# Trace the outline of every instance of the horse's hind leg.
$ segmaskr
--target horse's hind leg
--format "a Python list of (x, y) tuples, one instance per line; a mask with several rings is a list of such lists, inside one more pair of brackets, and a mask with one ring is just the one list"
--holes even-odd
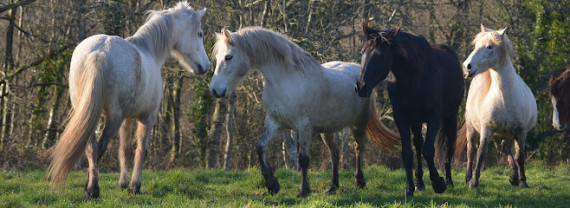
[(105, 152), (107, 148), (109, 139), (110, 139), (116, 135), (124, 119), (124, 117), (120, 116), (122, 114), (118, 113), (114, 113), (112, 114), (110, 113), (105, 119), (105, 126), (101, 135), (98, 140), (98, 160), (100, 160)]
[(435, 152), (434, 143), (441, 124), (441, 118), (437, 115), (432, 118), (427, 124), (427, 128), (426, 137), (422, 151), (422, 153), (425, 159), (430, 172), (430, 178), (432, 182), (432, 186), (434, 190), (434, 192), (439, 193), (443, 193), (447, 187), (443, 178), (439, 176), (438, 170), (435, 166), (434, 161)]
[(280, 186), (277, 179), (274, 176), (273, 170), (269, 164), (266, 153), (267, 147), (272, 139), (278, 134), (279, 129), (279, 125), (275, 122), (268, 116), (266, 116), (265, 122), (263, 127), (262, 134), (258, 140), (257, 145), (257, 149), (258, 155), (260, 162), (262, 175), (263, 175), (265, 180), (265, 184), (270, 194), (274, 195), (278, 193), (280, 189)]
[(119, 144), (119, 158), (120, 170), (119, 187), (122, 189), (127, 189), (129, 180), (128, 173), (128, 156), (131, 151), (131, 140), (132, 134), (131, 130), (133, 125), (133, 119), (126, 119), (123, 123), (120, 129), (119, 134), (120, 141)]
[(151, 134), (152, 129), (157, 116), (157, 112), (155, 112), (144, 118), (139, 118), (137, 124), (137, 129), (136, 133), (137, 141), (137, 148), (135, 153), (135, 157), (133, 171), (130, 186), (129, 192), (135, 194), (139, 194), (140, 192), (142, 172), (144, 167), (144, 163), (146, 159), (148, 152), (148, 147), (149, 141)]
[(516, 141), (515, 146), (516, 154), (514, 158), (517, 162), (519, 173), (519, 186), (522, 188), (527, 188), (529, 187), (526, 181), (525, 169), (524, 165), (525, 161), (525, 149), (526, 137), (526, 133), (524, 130), (520, 130), (517, 135), (516, 137)]
[(454, 150), (457, 134), (457, 114), (445, 119), (443, 124), (443, 128), (442, 128), (445, 134), (446, 144), (447, 144), (446, 151), (445, 165), (446, 177), (446, 184), (452, 186), (454, 186), (452, 178), (451, 167), (451, 166), (453, 159)]
[(98, 159), (97, 161), (98, 153), (98, 143), (94, 135), (89, 141), (86, 147), (85, 152), (89, 164), (88, 173), (88, 178), (84, 188), (87, 195), (86, 200), (88, 201), (94, 198), (99, 198), (100, 190), (98, 184)]
[(413, 138), (413, 143), (415, 147), (416, 151), (417, 164), (416, 169), (415, 178), (416, 176), (415, 189), (417, 191), (425, 191), (425, 185), (423, 181), (423, 177), (422, 158), (422, 152), (424, 140), (423, 141), (422, 130), (422, 126), (421, 122), (416, 124), (412, 125), (411, 129), (414, 137)]
[(332, 133), (329, 133), (325, 134), (321, 134), (322, 139), (324, 143), (328, 146), (332, 161), (332, 172), (333, 170), (331, 185), (330, 189), (327, 192), (327, 194), (332, 194), (336, 192), (336, 191), (339, 187), (338, 169), (339, 157), (339, 150), (338, 150), (336, 142), (334, 140), (334, 134)]
[(353, 133), (355, 140), (355, 145), (354, 150), (355, 148), (356, 166), (356, 175), (355, 182), (358, 187), (363, 188), (365, 187), (366, 183), (363, 175), (362, 166), (362, 159), (364, 148), (364, 147), (366, 140), (365, 133), (366, 135), (366, 125), (362, 125), (365, 127), (353, 127)]
[(514, 160), (513, 161), (512, 148), (512, 141), (505, 139), (503, 139), (501, 143), (502, 152), (503, 152), (507, 155), (509, 167), (511, 171), (509, 182), (514, 186), (518, 186), (519, 184), (518, 172), (518, 168)]
[(492, 134), (491, 130), (487, 127), (483, 127), (482, 129), (481, 127), (480, 140), (480, 144), (477, 153), (476, 159), (475, 168), (473, 171), (473, 176), (470, 180), (469, 182), (469, 186), (470, 188), (474, 188), (478, 186), (479, 182), (481, 167), (483, 162), (483, 158), (484, 158), (488, 150), (488, 145), (489, 141), (491, 138)]

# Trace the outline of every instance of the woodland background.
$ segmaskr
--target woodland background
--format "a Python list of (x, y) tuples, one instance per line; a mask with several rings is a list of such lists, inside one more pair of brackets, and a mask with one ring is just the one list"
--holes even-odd
[[(472, 50), (471, 42), (481, 23), (490, 28), (497, 29), (507, 27), (507, 33), (513, 42), (517, 55), (513, 61), (518, 72), (533, 91), (539, 108), (539, 124), (528, 134), (527, 155), (528, 160), (542, 160), (551, 165), (569, 161), (570, 146), (569, 132), (556, 132), (551, 125), (552, 112), (547, 93), (549, 78), (560, 74), (569, 64), (569, 0), (544, 1), (540, 0), (405, 0), (385, 1), (363, 0), (230, 0), (224, 1), (199, 0), (188, 2), (196, 9), (208, 8), (203, 20), (206, 50), (209, 54), (215, 39), (214, 33), (225, 27), (233, 31), (246, 26), (262, 26), (285, 34), (311, 54), (320, 62), (339, 60), (359, 63), (362, 40), (361, 23), (366, 20), (375, 27), (392, 28), (402, 25), (402, 30), (423, 35), (430, 43), (442, 43), (451, 46), (463, 61)], [(50, 150), (64, 129), (70, 106), (67, 83), (70, 58), (75, 46), (86, 37), (101, 33), (126, 37), (131, 35), (144, 23), (147, 9), (159, 10), (173, 6), (177, 1), (159, 0), (3, 0), (0, 4), (0, 144), (0, 170), (17, 170), (27, 168), (45, 168), (49, 163)], [(156, 125), (153, 130), (146, 168), (163, 169), (176, 167), (205, 168), (244, 169), (258, 164), (255, 145), (263, 124), (265, 113), (261, 105), (262, 77), (254, 72), (230, 98), (215, 99), (208, 93), (208, 84), (213, 72), (213, 66), (206, 75), (192, 76), (181, 68), (174, 60), (169, 60), (162, 69), (164, 84), (164, 95)], [(296, 168), (294, 145), (276, 137), (269, 148), (270, 160), (274, 167)], [(367, 145), (364, 160), (366, 164), (383, 164), (391, 168), (401, 168), (400, 152), (390, 153), (373, 145)], [(311, 168), (328, 168), (330, 155), (317, 134), (311, 145)], [(353, 140), (347, 130), (337, 133), (340, 144), (342, 167), (354, 168)], [(391, 117), (391, 108), (384, 86), (380, 84), (377, 101), (382, 119), (391, 129), (396, 130)], [(113, 139), (101, 163), (102, 169), (113, 170), (118, 169), (117, 148), (118, 139)], [(496, 139), (485, 162), (486, 166), (505, 163)], [(294, 132), (285, 132), (282, 136), (295, 137)]]

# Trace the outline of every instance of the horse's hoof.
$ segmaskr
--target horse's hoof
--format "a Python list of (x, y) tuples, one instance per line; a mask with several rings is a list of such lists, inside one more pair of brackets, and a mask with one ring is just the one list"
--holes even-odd
[(327, 191), (324, 193), (327, 195), (337, 194), (336, 193), (337, 188), (336, 187), (332, 187)]
[(86, 197), (86, 201), (90, 201), (90, 200), (99, 198), (100, 194), (100, 190), (98, 186), (98, 185), (93, 186), (95, 187), (90, 188), (86, 188), (86, 192), (87, 196)]
[(415, 191), (425, 191), (425, 185), (423, 184), (419, 185), (416, 185), (415, 187)]
[(519, 186), (521, 187), (519, 188), (529, 188), (528, 184), (524, 181), (522, 181)]
[(356, 178), (355, 182), (357, 187), (362, 188), (363, 188), (367, 185), (366, 184), (364, 177), (360, 176), (362, 177), (356, 177)]
[(446, 191), (447, 186), (444, 179), (442, 177), (438, 177), (436, 180), (432, 181), (432, 186), (434, 190), (434, 192), (438, 193), (442, 193)]
[(453, 181), (450, 179), (446, 179), (446, 184), (449, 186), (454, 187)]
[(271, 178), (266, 181), (266, 185), (268, 190), (271, 195), (274, 195), (278, 193), (280, 189), (280, 185), (276, 178)]
[(119, 183), (119, 185), (120, 189), (124, 189), (122, 190), (128, 189), (128, 183), (124, 183), (123, 185), (123, 183)]
[(129, 190), (130, 195), (131, 194), (136, 194), (134, 195), (140, 194), (140, 186), (142, 185), (138, 184), (133, 184)]
[(518, 178), (510, 178), (509, 180), (510, 184), (514, 186), (518, 186), (519, 185), (519, 181)]
[(409, 197), (414, 197), (414, 193), (413, 195), (414, 191), (412, 190), (406, 190), (406, 196)]
[(297, 198), (302, 198), (306, 197), (310, 194), (310, 190), (308, 189), (304, 190), (302, 189), (297, 196)]

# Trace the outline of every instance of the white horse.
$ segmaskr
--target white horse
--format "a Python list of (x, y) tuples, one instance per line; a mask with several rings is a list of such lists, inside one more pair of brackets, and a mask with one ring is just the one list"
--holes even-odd
[(356, 174), (356, 184), (360, 187), (364, 187), (365, 183), (361, 168), (361, 158), (366, 132), (375, 143), (391, 150), (401, 140), (381, 123), (376, 116), (376, 110), (374, 106), (374, 98), (360, 98), (353, 90), (353, 84), (357, 79), (361, 69), (357, 64), (341, 62), (331, 62), (321, 65), (308, 53), (282, 35), (275, 32), (258, 27), (247, 27), (233, 33), (223, 29), (221, 34), (217, 34), (217, 40), (213, 53), (216, 59), (216, 68), (208, 90), (217, 98), (227, 96), (246, 78), (248, 73), (253, 69), (260, 71), (264, 78), (263, 104), (267, 113), (262, 134), (257, 143), (257, 149), (266, 186), (271, 194), (276, 194), (281, 187), (273, 174), (273, 170), (270, 166), (266, 154), (267, 147), (271, 140), (284, 129), (291, 129), (297, 131), (299, 136), (299, 164), (302, 170), (302, 182), (298, 197), (303, 197), (309, 195), (310, 189), (307, 174), (309, 163), (310, 144), (313, 132), (320, 132), (324, 142), (329, 148), (333, 163), (333, 172), (331, 186), (327, 193), (334, 193), (339, 186), (338, 177), (338, 170), (339, 152), (333, 137), (333, 133), (342, 129), (346, 126), (351, 126), (356, 141), (355, 146), (357, 167)]
[[(158, 109), (162, 96), (162, 83), (160, 70), (170, 52), (186, 70), (194, 74), (202, 74), (209, 68), (210, 64), (203, 45), (203, 32), (201, 28), (201, 19), (206, 10), (195, 11), (185, 2), (179, 2), (174, 8), (160, 11), (149, 11), (149, 16), (145, 24), (131, 37), (124, 39), (116, 36), (94, 35), (81, 42), (75, 49), (72, 57), (69, 76), (69, 88), (72, 105), (70, 120), (54, 150), (48, 176), (51, 180), (52, 189), (56, 190), (64, 187), (65, 182), (71, 168), (84, 150), (89, 163), (88, 178), (85, 188), (88, 199), (99, 197), (98, 176), (98, 161), (106, 150), (108, 140), (115, 136), (120, 127), (120, 141), (119, 154), (121, 174), (119, 184), (120, 188), (128, 188), (128, 174), (126, 154), (130, 141), (132, 124), (137, 120), (137, 146), (134, 167), (130, 184), (130, 193), (140, 193), (141, 176), (151, 131), (157, 116)], [(95, 129), (102, 113), (105, 115), (105, 126), (99, 140), (95, 138)]]
[[(511, 60), (514, 52), (511, 42), (505, 32), (506, 28), (498, 31), (491, 30), (481, 25), (481, 32), (477, 34), (473, 42), (475, 49), (463, 63), (465, 77), (474, 76), (470, 86), (466, 104), (465, 117), (465, 122), (457, 142), (457, 153), (461, 155), (467, 142), (467, 161), (466, 180), (471, 188), (478, 186), (482, 161), (487, 151), (489, 141), (493, 135), (501, 137), (506, 148), (511, 169), (510, 183), (524, 188), (528, 187), (524, 169), (526, 135), (535, 125), (537, 121), (537, 108), (534, 96), (530, 89), (516, 72)], [(475, 168), (473, 169), (475, 147), (474, 132), (480, 133), (480, 141)], [(513, 160), (511, 152), (512, 139), (516, 140), (515, 147), (516, 153)]]

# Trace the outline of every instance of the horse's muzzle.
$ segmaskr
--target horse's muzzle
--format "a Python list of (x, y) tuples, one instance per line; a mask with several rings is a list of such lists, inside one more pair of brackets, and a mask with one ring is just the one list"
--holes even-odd
[(220, 98), (225, 97), (227, 90), (228, 89), (223, 89), (223, 91), (216, 90), (215, 88), (212, 88), (211, 92), (216, 98)]

